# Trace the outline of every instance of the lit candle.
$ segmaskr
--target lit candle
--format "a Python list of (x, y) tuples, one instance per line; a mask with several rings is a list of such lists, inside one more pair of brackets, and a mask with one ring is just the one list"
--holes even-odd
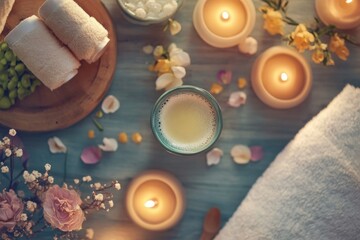
[(334, 25), (340, 29), (351, 29), (360, 26), (360, 0), (326, 0), (328, 1), (320, 0), (316, 0), (315, 5), (317, 13), (319, 17), (325, 24), (330, 25)]
[(145, 229), (152, 230), (165, 230), (174, 226), (181, 218), (184, 212), (185, 206), (185, 201), (183, 189), (179, 181), (171, 175), (165, 172), (152, 170), (154, 171), (147, 171), (134, 178), (128, 187), (126, 197), (126, 205), (129, 215), (134, 222)]
[(202, 39), (210, 45), (221, 48), (231, 47), (240, 44), (247, 38), (254, 28), (256, 15), (255, 7), (251, 0), (199, 0), (196, 5), (193, 14), (193, 23), (196, 30)]
[(283, 47), (272, 47), (259, 56), (255, 62), (252, 69), (252, 87), (259, 98), (266, 104), (274, 108), (284, 109), (293, 107), (298, 105), (305, 100), (311, 90), (312, 80), (311, 69), (304, 57), (291, 48)]

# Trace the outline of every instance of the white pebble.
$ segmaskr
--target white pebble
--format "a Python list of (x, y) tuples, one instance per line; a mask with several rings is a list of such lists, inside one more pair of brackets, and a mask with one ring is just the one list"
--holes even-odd
[(125, 3), (126, 8), (133, 12), (136, 10), (136, 6), (132, 3)]
[(147, 14), (146, 11), (142, 8), (137, 8), (135, 11), (135, 15), (140, 18), (145, 19)]

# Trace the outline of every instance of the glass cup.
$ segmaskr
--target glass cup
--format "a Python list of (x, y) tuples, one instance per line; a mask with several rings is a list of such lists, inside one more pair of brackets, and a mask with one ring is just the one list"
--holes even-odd
[[(117, 0), (118, 3), (121, 9), (124, 16), (129, 22), (141, 25), (146, 25), (164, 23), (168, 21), (177, 11), (182, 5), (184, 0), (175, 0), (177, 3), (177, 8), (166, 16), (161, 16), (159, 13), (158, 16), (153, 16), (142, 18), (138, 16), (137, 16), (135, 12), (137, 7), (134, 8), (134, 3), (133, 5), (134, 0), (133, 1), (129, 0)], [(143, 9), (147, 9), (146, 3), (143, 8)], [(129, 7), (129, 4), (132, 4), (132, 7)]]
[(219, 105), (213, 96), (205, 90), (194, 86), (182, 86), (170, 90), (161, 95), (154, 106), (151, 115), (151, 126), (153, 133), (162, 146), (168, 151), (175, 154), (184, 155), (193, 155), (207, 150), (214, 144), (221, 134), (223, 124), (222, 121), (222, 114)]

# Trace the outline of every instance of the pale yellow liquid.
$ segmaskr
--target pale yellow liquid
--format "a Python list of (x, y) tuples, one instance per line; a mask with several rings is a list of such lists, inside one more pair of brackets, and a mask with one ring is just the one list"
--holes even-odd
[(160, 114), (161, 130), (165, 138), (173, 145), (179, 148), (188, 149), (193, 149), (200, 148), (209, 143), (214, 135), (216, 122), (214, 109), (207, 100), (200, 96), (195, 94), (184, 93), (170, 97), (168, 102), (163, 107)]

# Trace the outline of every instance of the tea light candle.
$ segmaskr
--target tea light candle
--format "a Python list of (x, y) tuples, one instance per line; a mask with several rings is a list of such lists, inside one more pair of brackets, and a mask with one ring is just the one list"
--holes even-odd
[(156, 231), (169, 229), (175, 225), (181, 218), (185, 209), (185, 203), (184, 192), (180, 182), (173, 176), (168, 173), (161, 171), (153, 170), (144, 172), (135, 178), (133, 180), (128, 187), (126, 197), (126, 207), (130, 217), (135, 223), (144, 228), (150, 230), (156, 230)]
[(312, 83), (312, 78), (311, 69), (304, 57), (294, 50), (290, 48), (277, 46), (269, 49), (259, 56), (255, 62), (252, 69), (252, 88), (260, 99), (266, 104), (274, 108), (283, 109), (290, 108), (298, 105), (304, 101), (310, 92)]
[(241, 43), (247, 38), (254, 28), (256, 15), (254, 4), (251, 0), (199, 0), (196, 5), (193, 14), (193, 23), (196, 30), (202, 39), (210, 45), (220, 48), (232, 47)]
[(360, 26), (360, 0), (326, 0), (328, 1), (320, 0), (315, 0), (315, 6), (316, 10), (319, 17), (325, 24), (329, 25), (331, 24), (335, 26), (340, 29), (351, 29)]

